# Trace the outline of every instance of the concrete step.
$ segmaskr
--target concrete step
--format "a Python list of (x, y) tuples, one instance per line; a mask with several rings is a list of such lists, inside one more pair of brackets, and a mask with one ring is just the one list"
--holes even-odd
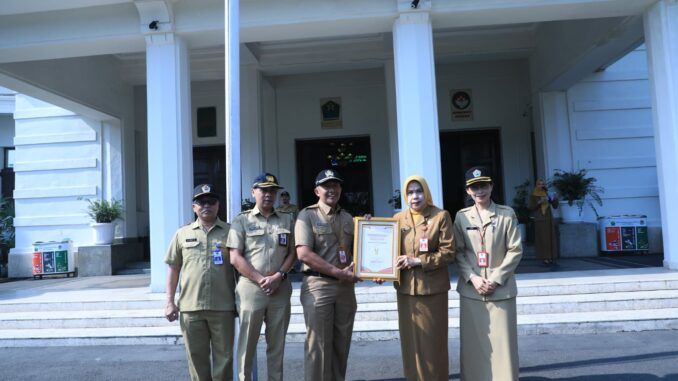
[[(518, 335), (578, 333), (606, 333), (636, 331), (678, 329), (678, 308), (655, 310), (582, 312), (559, 314), (537, 314), (528, 316), (518, 315)], [(92, 328), (36, 329), (0, 329), (0, 347), (48, 346), (102, 345), (181, 344), (182, 340), (178, 323), (167, 326), (158, 327)], [(353, 341), (389, 340), (399, 338), (397, 321), (355, 321)], [(305, 338), (305, 328), (303, 324), (290, 324), (287, 337), (288, 342), (303, 342)], [(448, 321), (449, 333), (450, 338), (459, 338), (459, 320), (451, 317)]]
[(119, 270), (114, 273), (117, 275), (127, 275), (146, 274), (150, 274), (151, 269), (150, 262), (130, 262), (125, 265), (125, 268)]
[[(164, 294), (148, 292), (143, 276), (128, 276), (86, 280), (75, 279), (46, 282), (40, 281), (6, 285), (0, 292), (0, 346), (138, 344), (164, 344), (181, 342), (178, 323), (169, 323), (163, 318)], [(657, 269), (638, 269), (631, 271), (624, 270), (563, 274), (519, 274), (518, 322), (520, 334), (583, 333), (678, 329), (678, 273)], [(396, 293), (392, 286), (365, 282), (357, 286), (358, 312), (354, 329), (353, 340), (382, 340), (398, 338)], [(306, 335), (302, 309), (299, 302), (299, 284), (295, 284), (292, 299), (292, 314), (288, 337), (289, 341), (303, 341)], [(450, 337), (458, 337), (458, 294), (453, 289), (448, 293)], [(129, 289), (108, 286), (117, 282), (137, 284)]]
[(162, 316), (162, 309), (135, 309), (133, 310), (99, 310), (77, 311), (53, 311), (0, 313), (0, 319), (3, 329), (55, 329), (78, 328), (112, 328), (135, 327), (161, 327), (173, 325)]
[(146, 274), (150, 274), (151, 272), (150, 268), (124, 268), (126, 269), (122, 269), (115, 272), (115, 275), (129, 275)]
[[(589, 278), (586, 283), (579, 283), (574, 280), (566, 284), (559, 284), (558, 280), (553, 280), (552, 284), (545, 285), (541, 282), (536, 282), (527, 280), (518, 282), (519, 288), (519, 308), (521, 303), (542, 304), (555, 299), (561, 304), (568, 302), (572, 305), (579, 303), (597, 301), (621, 301), (627, 299), (646, 299), (646, 296), (668, 299), (678, 297), (674, 290), (678, 290), (678, 276), (674, 279), (643, 279), (606, 283), (601, 283)], [(57, 292), (43, 293), (26, 297), (10, 297), (0, 300), (0, 311), (6, 312), (37, 311), (66, 311), (154, 309), (163, 309), (165, 301), (163, 293), (137, 293), (132, 296), (111, 290), (104, 297), (101, 290), (84, 290), (65, 297)], [(373, 304), (378, 308), (383, 304), (396, 304), (396, 291), (391, 287), (374, 285), (365, 287), (357, 287), (356, 298), (360, 308), (374, 308), (369, 306)], [(292, 306), (301, 308), (298, 285), (295, 285), (291, 299)], [(455, 289), (448, 291), (448, 300), (457, 302), (459, 297)], [(632, 294), (635, 292), (645, 292), (649, 294)]]
[[(0, 312), (0, 320), (4, 329), (63, 328), (94, 328), (160, 326), (170, 325), (162, 316), (163, 301), (149, 301), (145, 304), (137, 300), (136, 308), (129, 308), (136, 305), (131, 303), (124, 304), (124, 309), (114, 309), (93, 308), (89, 305), (85, 308), (78, 308), (70, 310), (44, 310)], [(564, 295), (556, 298), (543, 296), (527, 297), (519, 297), (517, 301), (518, 314), (523, 315), (568, 313), (573, 312), (619, 311), (672, 308), (678, 308), (678, 290), (659, 290), (657, 291), (647, 291), (594, 294)], [(355, 321), (384, 321), (397, 320), (397, 303), (393, 302), (359, 303)], [(292, 308), (291, 324), (304, 324), (303, 308), (295, 304)], [(449, 300), (449, 318), (459, 317), (459, 300)], [(71, 303), (70, 307), (81, 307), (79, 303)]]

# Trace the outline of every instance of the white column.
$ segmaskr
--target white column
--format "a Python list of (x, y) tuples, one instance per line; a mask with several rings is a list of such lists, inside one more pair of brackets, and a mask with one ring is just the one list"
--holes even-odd
[(538, 152), (542, 153), (538, 159), (538, 174), (547, 178), (552, 177), (554, 169), (569, 170), (573, 170), (573, 159), (570, 129), (569, 124), (568, 104), (566, 92), (541, 92), (536, 97), (536, 104), (534, 116), (535, 119), (536, 141), (538, 145)]
[[(400, 171), (398, 147), (398, 132), (397, 117), (396, 94), (396, 90), (394, 68), (394, 61), (388, 60), (384, 64), (385, 86), (389, 136), (390, 156), (391, 173), (392, 181), (392, 192), (402, 187), (400, 176)], [(401, 208), (403, 205), (394, 205), (394, 208)], [(401, 195), (405, 191), (401, 190)]]
[(678, 236), (674, 233), (678, 232), (678, 200), (675, 196), (675, 192), (678, 187), (678, 121), (678, 44), (678, 3), (674, 1), (662, 0), (646, 11), (644, 17), (645, 39), (647, 50), (651, 93), (658, 180), (664, 254), (664, 266), (673, 269), (678, 269)]
[(401, 7), (401, 14), (396, 20), (393, 27), (397, 115), (400, 179), (404, 181), (410, 175), (421, 175), (428, 181), (435, 205), (442, 206), (442, 188), (439, 135), (436, 88), (434, 58), (431, 23), (428, 11), (406, 11)]
[(226, 166), (227, 206), (228, 221), (231, 221), (240, 212), (241, 204), (241, 177), (240, 166), (241, 162), (240, 139), (240, 83), (239, 78), (240, 72), (239, 13), (239, 0), (227, 0), (225, 8), (225, 94)]
[(193, 181), (192, 134), (190, 92), (189, 54), (185, 43), (177, 36), (171, 33), (147, 35), (147, 94), (148, 128), (149, 204), (149, 220), (151, 260), (151, 291), (156, 292), (165, 291), (167, 266), (163, 261), (170, 241), (176, 230), (193, 219), (191, 204)]
[[(240, 93), (241, 127), (241, 175), (242, 179), (241, 192), (244, 198), (251, 198), (251, 180), (263, 171), (261, 170), (273, 171), (268, 168), (263, 168), (263, 144), (260, 102), (261, 76), (257, 66), (256, 60), (246, 48), (242, 50), (249, 55), (241, 54), (241, 61), (247, 61), (247, 64), (241, 65), (240, 84)], [(275, 176), (280, 176), (276, 172)]]

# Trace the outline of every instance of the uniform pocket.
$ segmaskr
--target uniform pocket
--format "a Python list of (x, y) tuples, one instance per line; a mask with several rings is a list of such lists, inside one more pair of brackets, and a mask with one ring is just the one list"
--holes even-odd
[(197, 241), (192, 241), (186, 242), (186, 241), (182, 243), (182, 249), (190, 249), (195, 248), (199, 246), (200, 242), (196, 240)]
[(196, 240), (197, 241), (182, 242), (182, 254), (185, 260), (194, 260), (200, 257), (201, 255), (200, 242)]
[(261, 236), (265, 234), (265, 230), (263, 229), (258, 229), (256, 230), (250, 230), (246, 232), (246, 236), (251, 237)]
[(313, 230), (315, 234), (323, 235), (324, 234), (333, 234), (332, 229), (330, 225), (313, 225)]

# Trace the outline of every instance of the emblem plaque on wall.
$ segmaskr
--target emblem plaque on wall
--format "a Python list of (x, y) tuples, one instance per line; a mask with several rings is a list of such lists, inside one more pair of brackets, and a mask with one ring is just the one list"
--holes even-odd
[(450, 90), (451, 106), (451, 115), (453, 121), (473, 121), (473, 113), (472, 94), (470, 89)]
[(330, 98), (320, 98), (321, 122), (321, 127), (324, 129), (333, 129), (342, 128), (341, 97), (334, 97)]

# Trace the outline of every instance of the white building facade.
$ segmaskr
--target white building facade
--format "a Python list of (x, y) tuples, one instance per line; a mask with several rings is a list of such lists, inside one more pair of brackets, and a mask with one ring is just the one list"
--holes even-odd
[[(190, 221), (190, 193), (195, 181), (223, 181), (228, 215), (236, 213), (241, 200), (248, 197), (251, 178), (265, 170), (276, 174), (298, 204), (308, 203), (308, 189), (319, 167), (334, 165), (347, 176), (347, 201), (358, 210), (383, 216), (393, 214), (388, 200), (406, 176), (420, 173), (430, 182), (435, 203), (453, 211), (459, 206), (463, 169), (472, 164), (490, 164), (497, 180), (497, 201), (510, 204), (515, 187), (527, 179), (552, 176), (554, 170), (587, 169), (605, 189), (600, 215), (647, 214), (652, 251), (664, 251), (665, 267), (678, 268), (678, 241), (667, 232), (677, 231), (678, 206), (668, 192), (678, 188), (678, 74), (678, 46), (678, 3), (669, 0), (415, 1), (253, 1), (227, 2), (212, 0), (83, 0), (54, 4), (36, 0), (9, 0), (0, 9), (0, 85), (17, 92), (12, 110), (0, 109), (14, 118), (16, 228), (17, 242), (10, 255), (10, 276), (30, 276), (31, 242), (71, 238), (77, 246), (90, 244), (83, 198), (123, 199), (126, 215), (117, 233), (121, 238), (150, 237), (151, 289), (164, 289), (166, 246), (177, 227)], [(335, 115), (327, 105), (341, 106)]]

